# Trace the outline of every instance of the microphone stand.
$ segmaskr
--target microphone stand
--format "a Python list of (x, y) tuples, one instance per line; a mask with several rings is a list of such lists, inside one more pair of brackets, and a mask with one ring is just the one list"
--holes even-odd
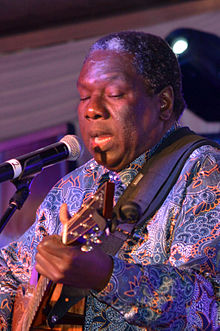
[(0, 221), (0, 233), (1, 233), (8, 222), (17, 209), (21, 209), (24, 203), (28, 197), (30, 193), (30, 187), (32, 182), (34, 178), (34, 176), (31, 178), (27, 178), (25, 179), (10, 181), (16, 186), (17, 190), (12, 197), (9, 202), (9, 206), (3, 215)]
[[(23, 170), (19, 177), (11, 181), (15, 186), (17, 190), (12, 197), (9, 202), (9, 206), (3, 215), (0, 221), (0, 233), (1, 233), (7, 224), (10, 219), (17, 209), (21, 209), (24, 203), (28, 197), (30, 193), (30, 187), (33, 180), (42, 170), (42, 166), (41, 162), (37, 156), (39, 162), (40, 163), (36, 164), (36, 157), (32, 157), (25, 162)], [(25, 173), (25, 177), (23, 178), (24, 173)]]

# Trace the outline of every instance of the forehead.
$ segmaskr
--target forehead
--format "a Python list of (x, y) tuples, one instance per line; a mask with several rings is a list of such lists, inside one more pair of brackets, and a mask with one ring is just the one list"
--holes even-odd
[(113, 80), (116, 79), (127, 80), (132, 77), (133, 78), (138, 75), (133, 63), (133, 56), (127, 53), (119, 53), (114, 51), (104, 50), (97, 50), (92, 53), (87, 59), (83, 66), (78, 79), (78, 85), (82, 85), (85, 81), (92, 83), (98, 80), (103, 79), (109, 79)]

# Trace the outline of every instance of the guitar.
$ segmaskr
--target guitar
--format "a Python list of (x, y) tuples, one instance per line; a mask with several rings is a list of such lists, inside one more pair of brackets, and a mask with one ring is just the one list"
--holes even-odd
[[(100, 234), (102, 234), (106, 227), (105, 219), (111, 219), (114, 191), (114, 183), (109, 182), (105, 182), (89, 200), (71, 217), (67, 223), (63, 224), (62, 239), (63, 243), (70, 246), (74, 241), (83, 238), (87, 241), (81, 248), (85, 252), (92, 250), (91, 242), (98, 243)], [(41, 275), (36, 286), (30, 284), (26, 285), (21, 285), (18, 287), (15, 299), (13, 316), (12, 321), (12, 331), (50, 330), (50, 327), (46, 326), (47, 320), (48, 309), (53, 303), (53, 298), (57, 299), (59, 295), (57, 296), (56, 292), (60, 292), (62, 285), (60, 284), (54, 284), (47, 278)], [(52, 329), (61, 331), (80, 330), (80, 328), (71, 326), (67, 328), (64, 326), (60, 326)], [(97, 217), (97, 210), (102, 210), (102, 215), (105, 217)], [(77, 303), (77, 309), (82, 310)], [(73, 325), (74, 321), (70, 323)]]

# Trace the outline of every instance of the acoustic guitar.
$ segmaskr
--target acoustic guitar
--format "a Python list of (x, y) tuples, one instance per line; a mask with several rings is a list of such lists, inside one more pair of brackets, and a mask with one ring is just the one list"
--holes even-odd
[[(89, 200), (71, 217), (67, 223), (63, 224), (62, 238), (63, 244), (70, 245), (75, 241), (84, 238), (85, 242), (81, 248), (84, 252), (90, 251), (92, 247), (91, 243), (99, 243), (99, 236), (105, 231), (106, 227), (105, 219), (111, 219), (112, 213), (114, 190), (114, 183), (110, 182), (105, 182)], [(52, 307), (59, 297), (62, 288), (62, 284), (54, 284), (47, 278), (41, 275), (36, 286), (29, 284), (19, 286), (16, 294), (12, 322), (12, 331), (50, 330), (51, 328), (48, 326), (47, 319), (48, 314)], [(77, 326), (77, 319), (81, 321), (83, 318), (78, 317), (83, 315), (85, 303), (85, 298), (71, 308), (71, 311), (67, 313), (67, 318), (65, 322), (65, 317), (54, 326), (53, 331), (69, 331), (82, 330), (82, 326)], [(102, 217), (97, 217), (97, 210), (102, 210)], [(61, 325), (63, 320), (65, 324)]]

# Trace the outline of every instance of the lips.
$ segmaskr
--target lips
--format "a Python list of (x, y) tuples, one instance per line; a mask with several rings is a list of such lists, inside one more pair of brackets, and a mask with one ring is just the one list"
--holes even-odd
[(103, 151), (103, 152), (112, 146), (113, 135), (111, 131), (105, 128), (96, 127), (95, 129), (94, 127), (89, 129), (91, 130), (88, 132), (89, 142), (90, 147), (92, 150), (101, 151), (99, 152)]
[(96, 136), (91, 138), (91, 140), (92, 148), (94, 149), (98, 147), (101, 151), (104, 151), (110, 147), (112, 139), (113, 139), (112, 135), (107, 134), (103, 134), (103, 135)]

